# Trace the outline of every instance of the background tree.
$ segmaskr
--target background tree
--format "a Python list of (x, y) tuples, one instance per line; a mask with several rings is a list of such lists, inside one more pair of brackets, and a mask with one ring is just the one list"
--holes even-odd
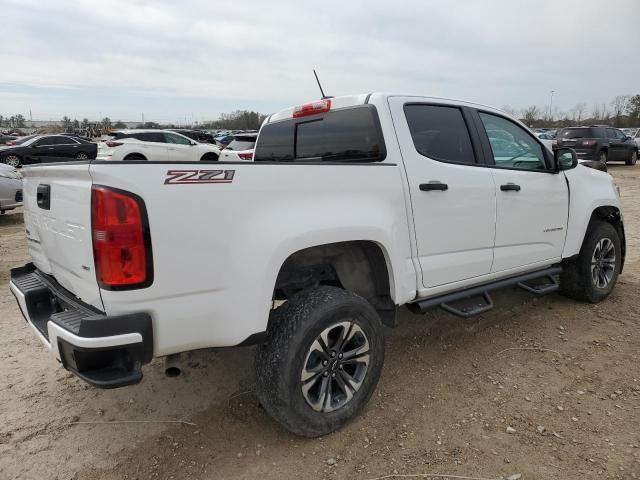
[(522, 119), (525, 124), (529, 126), (533, 125), (539, 117), (539, 110), (537, 106), (530, 106), (522, 111)]
[(109, 117), (104, 117), (101, 122), (102, 126), (105, 128), (110, 128), (112, 125), (111, 121)]
[(585, 103), (578, 103), (572, 108), (571, 113), (572, 117), (571, 118), (575, 123), (579, 125), (582, 121), (587, 110), (587, 104)]
[(70, 118), (65, 115), (62, 120), (62, 125), (65, 131), (66, 131), (70, 130), (72, 126), (72, 122)]
[(80, 124), (78, 120), (74, 118), (72, 125), (74, 130), (78, 130), (80, 128)]
[(640, 93), (629, 98), (627, 105), (627, 110), (626, 112), (629, 118), (630, 126), (636, 126), (640, 125)]
[(613, 110), (614, 125), (618, 127), (622, 125), (622, 115), (626, 112), (628, 103), (631, 98), (627, 95), (622, 95), (614, 97), (611, 102), (611, 106)]
[(120, 120), (117, 120), (114, 125), (114, 128), (123, 129), (121, 128), (126, 128), (126, 124)]
[(83, 118), (81, 125), (83, 129), (87, 129), (89, 126), (89, 122), (87, 118)]

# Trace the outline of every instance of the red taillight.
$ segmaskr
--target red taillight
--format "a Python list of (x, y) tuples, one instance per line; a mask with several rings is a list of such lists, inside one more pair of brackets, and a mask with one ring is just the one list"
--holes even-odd
[(587, 147), (592, 147), (596, 145), (597, 141), (596, 139), (584, 139), (581, 141), (581, 145)]
[(248, 152), (250, 153), (238, 153), (239, 158), (243, 160), (252, 160), (253, 158), (253, 152)]
[(92, 190), (92, 226), (93, 246), (97, 280), (102, 288), (114, 290), (147, 287), (152, 281), (151, 243), (149, 238), (146, 212), (143, 201), (134, 194), (101, 186), (94, 186)]
[(301, 105), (294, 107), (293, 118), (298, 118), (311, 115), (328, 112), (331, 108), (331, 99), (325, 99), (314, 102)]
[(106, 142), (106, 144), (107, 146), (113, 148), (113, 147), (117, 147), (123, 145), (123, 143), (121, 142), (110, 141)]

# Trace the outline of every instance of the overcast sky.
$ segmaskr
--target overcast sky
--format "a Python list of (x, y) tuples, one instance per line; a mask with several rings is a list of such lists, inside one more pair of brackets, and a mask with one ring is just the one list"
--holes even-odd
[(332, 95), (388, 91), (460, 98), (500, 107), (510, 105), (517, 108), (548, 105), (551, 90), (555, 90), (554, 105), (567, 111), (577, 103), (608, 103), (614, 95), (640, 93), (640, 0), (386, 0), (261, 1), (191, 0), (172, 1), (114, 0), (0, 0), (2, 46), (0, 50), (0, 115), (21, 114), (39, 120), (108, 116), (113, 120), (136, 121), (142, 118), (163, 122), (203, 121), (236, 109), (252, 109), (267, 113), (320, 97), (311, 70), (317, 67), (326, 92)]

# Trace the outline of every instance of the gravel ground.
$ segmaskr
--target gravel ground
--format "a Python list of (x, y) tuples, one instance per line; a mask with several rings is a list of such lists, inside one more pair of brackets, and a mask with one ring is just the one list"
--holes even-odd
[[(106, 391), (90, 388), (52, 362), (23, 320), (8, 287), (0, 290), (0, 350), (3, 358), (0, 373), (0, 479), (237, 479), (330, 478), (368, 479), (430, 473), (493, 479), (640, 479), (640, 319), (640, 256), (637, 249), (640, 242), (640, 167), (611, 166), (611, 172), (621, 186), (627, 231), (628, 255), (624, 273), (610, 299), (599, 305), (579, 304), (556, 294), (538, 298), (510, 289), (495, 294), (497, 309), (465, 321), (436, 310), (420, 317), (403, 310), (399, 329), (388, 330), (386, 363), (378, 390), (363, 414), (340, 432), (317, 440), (299, 439), (276, 425), (259, 406), (252, 390), (252, 348), (192, 353), (184, 376), (166, 379), (160, 360), (147, 367), (141, 385)], [(21, 211), (0, 216), (0, 284), (8, 283), (8, 269), (27, 260)], [(73, 422), (109, 422), (140, 419), (150, 423), (113, 423), (77, 424)], [(177, 419), (195, 424), (153, 423)]]

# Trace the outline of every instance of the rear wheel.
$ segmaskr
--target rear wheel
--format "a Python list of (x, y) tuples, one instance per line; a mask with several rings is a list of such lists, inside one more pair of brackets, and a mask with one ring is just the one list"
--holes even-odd
[(637, 162), (638, 152), (637, 150), (633, 150), (630, 157), (626, 162), (626, 165), (635, 165)]
[(378, 382), (384, 358), (384, 341), (380, 318), (371, 305), (359, 295), (334, 287), (322, 286), (301, 292), (275, 311), (270, 321), (266, 342), (259, 347), (256, 358), (257, 388), (258, 397), (265, 410), (288, 430), (301, 436), (316, 437), (330, 433), (340, 428), (356, 415), (368, 401)]
[(216, 161), (220, 158), (215, 153), (209, 152), (210, 153), (205, 153), (201, 158), (200, 160), (203, 161)]
[(15, 168), (19, 167), (21, 164), (21, 160), (19, 156), (14, 154), (10, 154), (5, 157), (4, 162), (6, 164)]
[(561, 286), (564, 294), (575, 299), (593, 303), (597, 303), (605, 299), (612, 291), (616, 283), (620, 269), (622, 254), (620, 241), (617, 230), (610, 223), (603, 221), (598, 221), (591, 224), (587, 233), (578, 257), (567, 263), (564, 267), (561, 276)]
[(599, 161), (605, 164), (607, 163), (608, 159), (608, 155), (607, 151), (603, 150), (599, 153)]

